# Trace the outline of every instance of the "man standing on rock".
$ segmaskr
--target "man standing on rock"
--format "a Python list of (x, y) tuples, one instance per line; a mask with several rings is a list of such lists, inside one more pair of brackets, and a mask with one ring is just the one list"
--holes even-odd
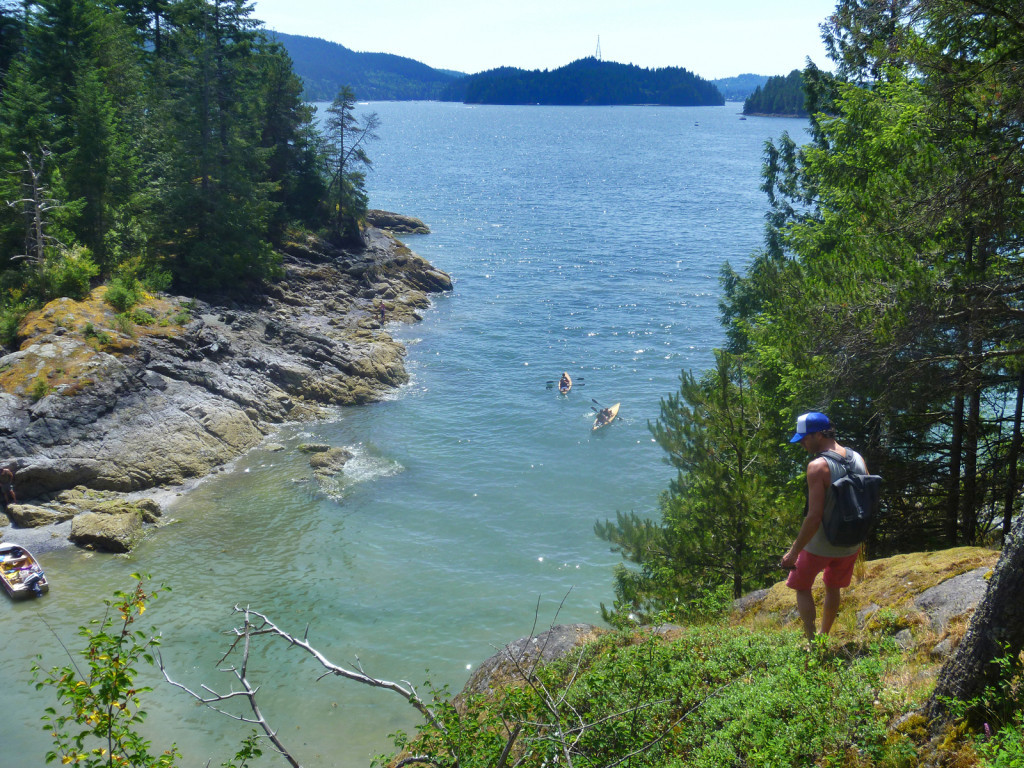
[(0, 472), (0, 505), (5, 512), (9, 505), (17, 504), (17, 501), (14, 490), (14, 475), (12, 471), (9, 467), (4, 467)]
[(823, 521), (832, 513), (835, 503), (832, 482), (842, 476), (843, 470), (834, 462), (830, 463), (820, 454), (831, 450), (845, 457), (853, 455), (857, 474), (867, 474), (865, 461), (859, 454), (836, 443), (836, 431), (825, 414), (811, 411), (798, 417), (796, 432), (788, 442), (799, 443), (813, 458), (807, 466), (807, 512), (795, 541), (779, 563), (781, 567), (790, 571), (786, 584), (796, 592), (796, 601), (806, 637), (810, 640), (815, 637), (816, 609), (811, 588), (818, 573), (822, 573), (825, 590), (820, 634), (828, 634), (838, 613), (841, 597), (841, 589), (849, 586), (861, 544), (843, 547), (832, 545), (825, 536)]

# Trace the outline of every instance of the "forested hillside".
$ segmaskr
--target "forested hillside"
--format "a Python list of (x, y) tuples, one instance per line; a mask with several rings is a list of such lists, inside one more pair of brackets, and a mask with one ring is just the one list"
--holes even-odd
[(712, 81), (727, 101), (743, 101), (758, 88), (763, 86), (769, 78), (765, 75), (747, 74), (742, 74), (734, 77), (718, 79)]
[(725, 102), (722, 95), (713, 84), (682, 68), (645, 69), (635, 66), (603, 61), (589, 57), (551, 71), (528, 71), (511, 68), (502, 68), (474, 75), (454, 83), (446, 98), (470, 103), (499, 104), (589, 105), (652, 104), (679, 106), (721, 105)]
[(305, 98), (312, 101), (327, 101), (332, 99), (342, 85), (349, 85), (361, 100), (438, 100), (452, 82), (463, 76), (459, 73), (443, 72), (411, 59), (391, 54), (357, 52), (339, 44), (320, 39), (271, 31), (268, 36), (285, 46), (293, 62), (295, 72), (303, 81)]
[(357, 222), (365, 206), (361, 170), (368, 158), (357, 144), (364, 136), (352, 117), (353, 93), (336, 102), (337, 120), (322, 133), (314, 127), (312, 110), (303, 102), (301, 84), (282, 45), (264, 36), (246, 6), (216, 0), (181, 0), (144, 7), (137, 4), (109, 5), (93, 0), (47, 0), (26, 4), (5, 0), (0, 3), (0, 198), (7, 203), (0, 208), (0, 329), (8, 341), (19, 318), (31, 308), (58, 296), (82, 297), (98, 280), (111, 280), (130, 295), (144, 287), (194, 291), (243, 290), (278, 274), (275, 248), (295, 224), (342, 240), (358, 236)]
[(761, 115), (799, 117), (807, 117), (802, 76), (800, 70), (793, 70), (788, 76), (774, 76), (767, 79), (763, 86), (757, 87), (754, 92), (745, 99), (743, 113), (747, 115)]

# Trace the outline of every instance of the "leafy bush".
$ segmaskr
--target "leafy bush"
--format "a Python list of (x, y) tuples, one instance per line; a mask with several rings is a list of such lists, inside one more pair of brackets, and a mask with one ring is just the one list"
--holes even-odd
[(52, 390), (45, 378), (41, 376), (34, 380), (29, 390), (29, 394), (33, 402), (37, 402), (49, 394)]
[(132, 312), (127, 311), (115, 315), (115, 324), (118, 330), (125, 335), (131, 337), (135, 337), (135, 325)]
[(30, 303), (18, 302), (11, 302), (0, 306), (0, 343), (8, 347), (14, 346), (17, 340), (19, 325), (31, 308)]
[(1017, 711), (1013, 720), (1002, 727), (996, 733), (979, 737), (975, 744), (975, 749), (983, 764), (987, 768), (1018, 768), (1024, 765), (1024, 711)]
[(70, 248), (61, 247), (48, 249), (42, 264), (28, 266), (19, 271), (23, 281), (25, 295), (43, 302), (62, 297), (66, 297), (78, 300), (85, 298), (91, 290), (91, 280), (99, 274), (99, 268), (93, 261), (90, 251), (82, 245), (76, 245)]
[(141, 697), (151, 688), (135, 685), (139, 663), (153, 664), (152, 650), (160, 641), (133, 626), (161, 589), (147, 594), (142, 576), (132, 574), (138, 583), (132, 592), (116, 592), (113, 600), (105, 601), (108, 607), (105, 617), (79, 629), (79, 635), (87, 640), (83, 665), (72, 663), (44, 674), (38, 664), (32, 667), (37, 690), (46, 687), (54, 689), (64, 714), (58, 714), (57, 708), (47, 708), (44, 729), (51, 733), (55, 748), (45, 756), (47, 762), (60, 761), (90, 768), (112, 765), (153, 768), (176, 765), (179, 754), (174, 744), (160, 755), (150, 755), (151, 744), (136, 731), (145, 719), (146, 713), (141, 707)]
[(83, 328), (83, 336), (87, 339), (93, 339), (101, 345), (108, 345), (112, 343), (112, 339), (109, 334), (103, 331), (97, 331), (92, 322), (87, 322)]
[(110, 281), (104, 298), (106, 302), (121, 314), (127, 313), (142, 300), (142, 288), (134, 277), (114, 277)]

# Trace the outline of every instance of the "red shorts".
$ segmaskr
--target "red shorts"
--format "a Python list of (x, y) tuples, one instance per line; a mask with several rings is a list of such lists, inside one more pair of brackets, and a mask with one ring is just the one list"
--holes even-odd
[(851, 582), (854, 566), (860, 552), (843, 557), (826, 557), (815, 555), (804, 550), (799, 553), (796, 563), (796, 568), (791, 571), (786, 581), (787, 586), (797, 591), (810, 590), (818, 573), (823, 573), (823, 581), (827, 587), (847, 588)]

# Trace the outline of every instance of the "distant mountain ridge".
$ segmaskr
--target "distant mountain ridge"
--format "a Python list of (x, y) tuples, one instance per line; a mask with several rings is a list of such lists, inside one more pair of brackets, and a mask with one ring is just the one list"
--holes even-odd
[(268, 36), (280, 42), (286, 49), (293, 62), (294, 71), (303, 79), (305, 98), (311, 101), (329, 101), (334, 99), (341, 86), (349, 85), (359, 100), (438, 100), (451, 83), (463, 77), (463, 74), (437, 70), (412, 59), (391, 54), (357, 52), (336, 43), (317, 38), (282, 33), (268, 30)]
[[(305, 99), (312, 101), (331, 101), (343, 85), (350, 85), (359, 100), (439, 100), (460, 101), (469, 98), (479, 103), (539, 103), (594, 104), (610, 103), (715, 104), (714, 88), (727, 100), (744, 100), (768, 80), (768, 76), (745, 74), (730, 78), (708, 81), (682, 68), (647, 70), (631, 65), (583, 59), (555, 70), (531, 71), (507, 67), (473, 75), (432, 68), (413, 59), (392, 54), (357, 52), (340, 44), (317, 38), (267, 30), (268, 36), (279, 41), (289, 53), (296, 73), (303, 79)], [(488, 101), (501, 98), (518, 100), (512, 101)]]
[(747, 73), (732, 77), (718, 79), (711, 81), (716, 85), (727, 101), (744, 101), (759, 88), (764, 86), (770, 76)]

